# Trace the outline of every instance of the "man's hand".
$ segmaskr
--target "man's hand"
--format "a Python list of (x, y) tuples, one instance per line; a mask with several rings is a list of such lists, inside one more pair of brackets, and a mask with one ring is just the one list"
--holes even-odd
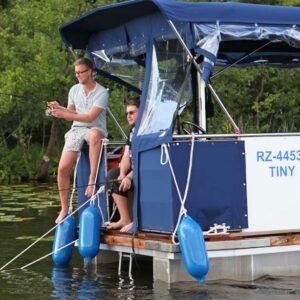
[(130, 189), (132, 184), (132, 180), (129, 176), (125, 176), (121, 182), (120, 185), (119, 190), (123, 192), (125, 192), (129, 190)]
[(120, 174), (117, 179), (119, 179), (117, 180), (121, 183), (124, 178), (125, 178), (126, 174), (124, 173), (120, 173)]
[(51, 108), (52, 109), (58, 108), (60, 105), (57, 101), (50, 101), (52, 102), (47, 102), (47, 106)]
[(53, 116), (57, 118), (66, 118), (65, 113), (66, 115), (66, 111), (64, 109), (58, 108), (52, 108), (51, 111), (52, 116)]

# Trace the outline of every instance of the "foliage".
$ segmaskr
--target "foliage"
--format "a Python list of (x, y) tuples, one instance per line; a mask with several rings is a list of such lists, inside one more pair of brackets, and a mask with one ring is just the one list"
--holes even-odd
[[(254, 68), (233, 68), (225, 72), (218, 78), (214, 79), (212, 83), (223, 102), (226, 107), (243, 132), (279, 132), (296, 131), (300, 129), (299, 111), (300, 101), (297, 83), (300, 78), (300, 71), (295, 69), (274, 69), (261, 66)], [(220, 111), (216, 109), (215, 117), (210, 122), (210, 131), (220, 130), (222, 132), (227, 132), (231, 130), (227, 120), (225, 120)]]
[[(35, 0), (29, 1), (23, 0), (1, 1), (0, 12), (0, 43), (1, 47), (0, 56), (1, 63), (0, 68), (0, 116), (1, 120), (0, 137), (0, 147), (3, 152), (16, 152), (26, 161), (30, 161), (30, 157), (23, 156), (24, 147), (26, 155), (36, 150), (34, 145), (39, 144), (40, 149), (35, 157), (38, 164), (49, 136), (52, 119), (46, 118), (44, 113), (47, 101), (57, 100), (64, 106), (67, 101), (67, 94), (71, 85), (75, 83), (75, 79), (73, 75), (72, 58), (69, 52), (65, 49), (58, 32), (59, 26), (85, 12), (95, 7), (113, 2), (103, 0), (97, 1), (71, 0), (67, 1), (59, 0), (43, 1)], [(1, 176), (7, 178), (8, 174), (18, 174), (22, 177), (32, 178), (37, 172), (38, 165), (33, 165), (31, 170), (17, 163), (15, 165), (8, 163), (2, 155), (0, 160), (9, 169), (1, 168)], [(64, 121), (59, 123), (59, 133), (57, 147), (61, 150), (61, 142), (63, 138), (63, 134), (70, 125), (69, 123)]]

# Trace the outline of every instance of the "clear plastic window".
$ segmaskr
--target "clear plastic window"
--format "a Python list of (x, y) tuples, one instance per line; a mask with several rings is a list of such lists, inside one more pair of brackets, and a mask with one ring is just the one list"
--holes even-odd
[(167, 41), (159, 41), (154, 43), (152, 59), (151, 73), (146, 102), (141, 122), (138, 133), (140, 135), (155, 133), (160, 132), (163, 134), (172, 126), (174, 117), (180, 103), (186, 102), (189, 94), (188, 89), (187, 79), (189, 75), (190, 64), (187, 60), (187, 56), (178, 40), (171, 40)]
[[(144, 57), (142, 56), (135, 58), (131, 57), (128, 53), (124, 52), (118, 52), (110, 55), (103, 50), (99, 50), (92, 52), (93, 57), (96, 67), (101, 70), (114, 76), (118, 77), (124, 81), (142, 90), (144, 78), (144, 66), (141, 65), (144, 63)], [(141, 63), (137, 63), (138, 60)]]

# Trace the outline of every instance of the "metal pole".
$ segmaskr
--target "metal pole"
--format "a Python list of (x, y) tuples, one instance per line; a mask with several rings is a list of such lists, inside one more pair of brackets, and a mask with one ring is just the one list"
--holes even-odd
[(72, 55), (75, 60), (79, 59), (78, 58), (78, 57), (74, 51), (72, 47), (68, 47), (68, 49)]
[[(179, 41), (185, 50), (192, 61), (196, 69), (199, 73), (201, 75), (202, 73), (200, 68), (192, 54), (186, 45), (184, 41), (177, 30), (174, 24), (171, 20), (167, 20), (167, 21), (179, 40)], [(241, 132), (239, 128), (232, 118), (215, 91), (211, 84), (207, 84), (207, 86), (210, 90), (215, 98), (217, 102), (220, 106), (222, 110), (225, 114), (237, 133)]]
[(127, 136), (120, 125), (119, 124), (115, 117), (109, 108), (110, 107), (107, 107), (107, 111), (110, 116), (115, 124), (117, 126), (121, 133), (125, 141), (126, 139), (127, 141)]

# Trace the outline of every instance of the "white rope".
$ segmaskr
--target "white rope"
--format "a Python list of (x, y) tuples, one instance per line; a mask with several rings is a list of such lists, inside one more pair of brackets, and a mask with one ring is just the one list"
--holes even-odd
[(117, 207), (114, 203), (113, 206), (113, 212), (112, 213), (109, 221), (113, 221), (112, 220), (117, 210)]
[[(7, 263), (0, 268), (0, 272), (2, 270), (11, 263), (31, 248), (38, 242), (46, 236), (51, 232), (59, 225), (68, 218), (73, 215), (80, 209), (89, 202), (93, 200), (97, 196), (95, 195), (94, 195), (86, 201), (75, 210), (71, 213), (69, 214), (61, 221), (49, 230), (39, 238), (22, 251), (16, 256)], [(103, 185), (101, 190), (100, 187), (98, 191), (102, 192), (104, 188), (104, 186)]]
[(102, 158), (102, 154), (104, 146), (104, 143), (107, 143), (107, 139), (102, 139), (101, 147), (97, 166), (96, 174), (94, 182), (92, 195), (94, 195), (96, 187), (97, 177), (98, 179), (98, 174), (100, 166), (101, 158)]
[(98, 209), (99, 209), (102, 220), (103, 225), (105, 223), (104, 219), (104, 215), (101, 207), (100, 202), (101, 199), (99, 197), (100, 193), (101, 193), (105, 191), (105, 185), (101, 186), (98, 190), (96, 194), (97, 198), (98, 205)]
[(77, 171), (78, 163), (80, 159), (81, 155), (81, 152), (79, 152), (79, 154), (77, 156), (76, 164), (75, 166), (73, 180), (73, 186), (72, 191), (69, 202), (69, 208), (68, 213), (71, 213), (73, 209), (73, 199), (76, 188), (76, 183)]
[[(177, 181), (169, 155), (168, 146), (165, 144), (161, 145), (161, 161), (160, 161), (162, 165), (167, 165), (165, 164), (169, 163), (170, 168), (174, 182), (181, 204), (181, 205), (178, 218), (177, 223), (172, 235), (172, 241), (173, 243), (178, 245), (177, 241), (176, 243), (175, 238), (182, 216), (184, 215), (186, 216), (187, 211), (185, 207), (185, 204), (190, 184), (190, 180), (192, 168), (193, 161), (194, 147), (195, 137), (193, 133), (192, 134), (191, 148), (190, 153), (189, 166), (186, 184), (184, 195), (182, 198)], [(165, 160), (163, 159), (165, 154)]]
[(52, 253), (49, 253), (38, 259), (28, 264), (21, 267), (20, 269), (24, 269), (28, 267), (45, 258), (53, 254), (54, 253), (58, 252), (71, 245), (77, 242), (79, 240), (77, 239), (71, 242), (66, 245), (63, 246), (56, 250), (51, 252)]

